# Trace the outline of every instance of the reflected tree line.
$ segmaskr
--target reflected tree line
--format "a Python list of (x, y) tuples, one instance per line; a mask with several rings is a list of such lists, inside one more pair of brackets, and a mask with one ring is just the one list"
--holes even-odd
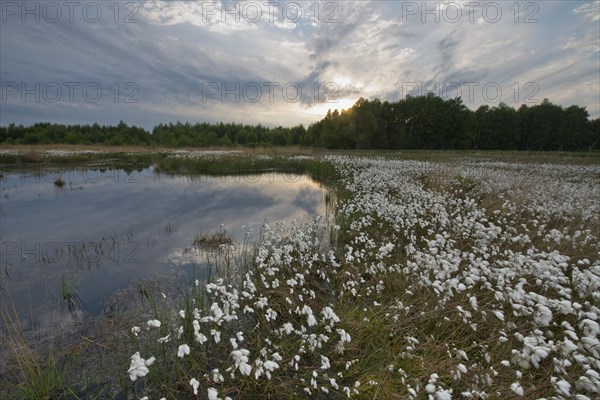
[(522, 105), (518, 110), (503, 103), (494, 106), (484, 105), (473, 112), (466, 107), (461, 98), (444, 99), (431, 93), (425, 96), (409, 96), (396, 102), (360, 99), (350, 109), (329, 111), (323, 119), (308, 126), (278, 127), (229, 123), (180, 123), (158, 124), (151, 132), (136, 126), (130, 126), (122, 122), (115, 126), (105, 125), (69, 125), (42, 123), (26, 126), (12, 124), (0, 127), (0, 144), (91, 144), (178, 147), (239, 146), (308, 146), (335, 149), (440, 149), (585, 151), (600, 147), (600, 119), (590, 119), (586, 108), (574, 105), (566, 108), (546, 100), (534, 106)]

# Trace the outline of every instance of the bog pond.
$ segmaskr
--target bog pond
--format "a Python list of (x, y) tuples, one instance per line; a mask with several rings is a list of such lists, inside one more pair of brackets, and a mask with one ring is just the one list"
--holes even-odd
[(326, 212), (326, 188), (306, 175), (288, 174), (272, 172), (250, 175), (226, 176), (172, 175), (160, 173), (151, 167), (135, 171), (90, 169), (9, 173), (1, 177), (0, 184), (0, 268), (0, 288), (3, 301), (12, 303), (22, 321), (32, 321), (40, 326), (101, 314), (111, 294), (144, 280), (170, 275), (179, 279), (202, 278), (206, 254), (220, 245), (243, 246), (257, 240), (263, 224), (281, 221), (289, 224)]

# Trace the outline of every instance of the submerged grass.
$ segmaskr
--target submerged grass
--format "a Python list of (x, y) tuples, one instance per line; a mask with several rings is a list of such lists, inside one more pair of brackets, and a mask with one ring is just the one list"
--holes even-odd
[(62, 307), (66, 309), (70, 312), (74, 312), (79, 305), (83, 305), (82, 300), (78, 292), (71, 281), (70, 282), (64, 273), (63, 273), (61, 285), (60, 298), (60, 302)]

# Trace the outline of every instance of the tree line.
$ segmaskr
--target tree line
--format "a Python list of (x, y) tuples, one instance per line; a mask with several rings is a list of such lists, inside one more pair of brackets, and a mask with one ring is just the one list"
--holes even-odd
[(177, 147), (238, 146), (309, 146), (333, 149), (442, 149), (579, 151), (597, 149), (600, 145), (600, 119), (590, 119), (586, 108), (574, 105), (564, 108), (545, 99), (539, 104), (531, 106), (525, 105), (515, 109), (503, 103), (491, 107), (485, 104), (473, 112), (464, 105), (461, 98), (445, 99), (430, 93), (424, 96), (409, 96), (396, 102), (360, 98), (350, 109), (329, 111), (325, 117), (306, 128), (302, 126), (269, 128), (265, 126), (229, 123), (178, 123), (159, 124), (150, 132), (142, 128), (121, 123), (117, 125), (69, 125), (42, 123), (25, 126), (12, 124), (0, 127), (0, 144), (90, 144)]

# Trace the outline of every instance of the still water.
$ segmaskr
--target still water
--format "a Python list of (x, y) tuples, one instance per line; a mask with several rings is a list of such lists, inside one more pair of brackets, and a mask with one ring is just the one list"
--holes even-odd
[[(156, 173), (152, 168), (127, 173), (122, 170), (77, 170), (56, 172), (46, 171), (36, 174), (16, 173), (3, 175), (0, 180), (0, 289), (3, 302), (14, 304), (19, 315), (27, 319), (33, 317), (44, 325), (65, 312), (58, 307), (64, 292), (73, 289), (78, 292), (77, 312), (84, 315), (96, 315), (100, 313), (107, 297), (139, 280), (150, 279), (164, 273), (198, 267), (199, 259), (189, 256), (195, 237), (224, 231), (238, 242), (257, 239), (263, 223), (300, 221), (325, 212), (325, 187), (306, 176), (272, 173), (253, 175), (220, 177), (169, 175)], [(61, 188), (53, 182), (60, 176), (64, 184)]]

